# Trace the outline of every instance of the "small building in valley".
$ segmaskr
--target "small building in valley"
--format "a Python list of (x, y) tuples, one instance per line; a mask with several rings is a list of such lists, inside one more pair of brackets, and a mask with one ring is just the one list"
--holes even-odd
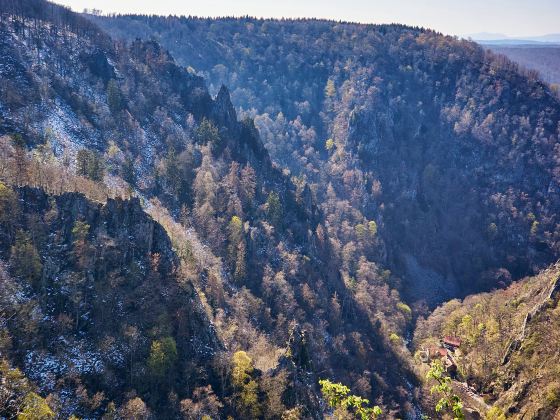
[(451, 351), (455, 351), (457, 349), (461, 346), (461, 342), (460, 338), (453, 336), (445, 336), (442, 341), (442, 345), (446, 348)]
[(434, 360), (440, 360), (448, 373), (451, 377), (455, 377), (457, 373), (457, 365), (455, 360), (455, 356), (459, 356), (459, 348), (461, 344), (460, 338), (453, 336), (445, 336), (440, 341), (440, 345), (434, 345), (423, 349), (419, 353), (421, 361), (425, 363), (429, 363)]

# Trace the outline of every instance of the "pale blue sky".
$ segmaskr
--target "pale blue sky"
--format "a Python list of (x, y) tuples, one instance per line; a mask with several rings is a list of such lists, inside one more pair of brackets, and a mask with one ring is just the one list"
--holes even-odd
[(532, 36), (553, 33), (560, 33), (560, 0), (276, 0), (272, 1), (268, 0), (54, 0), (58, 3), (70, 6), (76, 11), (81, 11), (85, 8), (96, 8), (107, 12), (126, 13), (194, 15), (202, 16), (247, 15), (263, 17), (314, 17), (372, 23), (390, 23), (395, 22), (432, 28), (447, 34), (462, 35), (483, 32), (501, 33), (511, 36)]

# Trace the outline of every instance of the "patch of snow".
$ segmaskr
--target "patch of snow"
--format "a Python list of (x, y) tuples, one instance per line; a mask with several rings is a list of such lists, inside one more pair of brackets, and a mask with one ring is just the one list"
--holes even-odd
[(42, 391), (51, 392), (53, 391), (56, 384), (56, 378), (68, 371), (68, 365), (59, 358), (47, 353), (42, 353), (35, 351), (31, 351), (26, 355), (24, 365), (24, 371), (29, 378), (38, 384)]
[(105, 367), (100, 353), (86, 349), (84, 344), (70, 347), (68, 353), (69, 359), (71, 366), (71, 370), (81, 374), (99, 374), (104, 371)]

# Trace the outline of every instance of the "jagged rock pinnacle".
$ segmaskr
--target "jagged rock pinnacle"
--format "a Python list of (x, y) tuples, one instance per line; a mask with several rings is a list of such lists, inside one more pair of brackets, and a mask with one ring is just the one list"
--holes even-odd
[(213, 110), (212, 109), (213, 118), (220, 128), (226, 128), (231, 131), (237, 126), (237, 117), (235, 109), (231, 101), (229, 91), (226, 86), (222, 85), (214, 101)]

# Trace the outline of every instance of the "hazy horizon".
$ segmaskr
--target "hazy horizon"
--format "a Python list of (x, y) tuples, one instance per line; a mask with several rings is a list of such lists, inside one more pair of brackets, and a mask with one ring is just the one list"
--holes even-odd
[(472, 0), (468, 2), (455, 0), (380, 0), (376, 1), (366, 0), (328, 1), (310, 0), (306, 1), (288, 0), (276, 2), (253, 0), (238, 0), (234, 2), (226, 0), (210, 0), (203, 2), (188, 2), (177, 0), (161, 0), (157, 2), (146, 0), (55, 0), (55, 2), (71, 7), (74, 11), (81, 12), (85, 9), (97, 9), (105, 13), (127, 13), (169, 15), (188, 15), (209, 17), (232, 16), (251, 16), (267, 18), (319, 18), (367, 23), (398, 23), (429, 28), (446, 34), (462, 36), (483, 33), (493, 33), (515, 38), (532, 37), (560, 32), (560, 2), (553, 0), (536, 0), (531, 2), (524, 0)]

